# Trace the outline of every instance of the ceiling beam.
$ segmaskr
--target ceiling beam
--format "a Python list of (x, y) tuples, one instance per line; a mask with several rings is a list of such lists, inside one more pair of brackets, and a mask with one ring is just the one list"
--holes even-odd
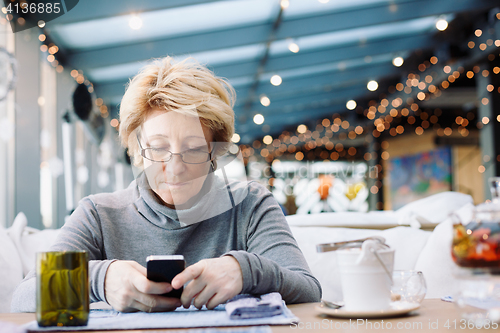
[[(303, 110), (312, 105), (316, 105), (316, 107), (323, 105), (324, 106), (330, 105), (332, 101), (337, 102), (343, 102), (345, 108), (346, 96), (358, 95), (360, 91), (366, 90), (367, 88), (359, 85), (358, 86), (346, 88), (342, 88), (328, 91), (319, 91), (312, 93), (297, 94), (293, 96), (276, 100), (271, 100), (270, 106), (266, 107), (262, 106), (260, 103), (256, 103), (251, 110), (252, 114), (259, 113), (263, 114), (265, 116), (276, 114), (284, 115), (291, 112), (299, 110), (299, 111)], [(234, 111), (239, 115), (246, 112), (240, 108)]]
[[(337, 31), (366, 26), (384, 24), (391, 22), (409, 20), (426, 16), (481, 10), (498, 6), (498, 0), (422, 0), (418, 1), (403, 1), (395, 3), (393, 8), (387, 4), (377, 4), (355, 8), (348, 11), (323, 13), (319, 15), (289, 19), (284, 19), (276, 33), (276, 39), (305, 36)], [(68, 52), (70, 65), (78, 69), (86, 69), (144, 60), (153, 57), (162, 57), (166, 55), (179, 55), (212, 50), (228, 48), (251, 44), (266, 43), (269, 37), (269, 24), (258, 24), (249, 26), (207, 32), (156, 40), (147, 41), (125, 45), (78, 52)], [(391, 13), (391, 8), (397, 9)]]
[[(280, 71), (341, 61), (346, 60), (391, 53), (400, 53), (417, 49), (432, 49), (438, 44), (430, 35), (418, 34), (388, 39), (371, 40), (363, 44), (356, 41), (349, 45), (331, 47), (327, 48), (303, 51), (296, 54), (290, 52), (280, 56), (272, 56), (269, 58), (265, 68), (265, 72), (279, 74)], [(245, 76), (250, 75), (256, 66), (255, 60), (224, 65), (211, 66), (211, 69), (219, 76), (229, 78)]]
[(118, 0), (80, 0), (76, 6), (71, 10), (63, 15), (47, 23), (47, 27), (63, 24), (68, 24), (86, 21), (108, 18), (112, 16), (127, 15), (133, 13), (137, 13), (174, 8), (213, 2), (222, 0), (179, 0), (157, 1)]
[[(431, 49), (436, 47), (438, 42), (433, 39), (431, 35), (413, 34), (392, 39), (385, 39), (371, 40), (361, 45), (355, 41), (353, 44), (348, 45), (311, 50), (303, 51), (297, 54), (289, 53), (279, 56), (271, 56), (268, 60), (264, 72), (278, 74), (282, 71), (337, 62), (370, 56), (393, 53), (395, 55), (406, 52), (410, 52), (416, 49)], [(230, 79), (253, 75), (257, 70), (259, 65), (257, 59), (252, 60), (236, 62), (229, 64), (221, 64), (209, 67), (218, 76)], [(107, 81), (101, 82), (90, 77), (93, 83), (107, 84)], [(122, 78), (125, 83), (129, 78), (129, 74), (126, 73)], [(118, 82), (119, 80), (111, 80)]]

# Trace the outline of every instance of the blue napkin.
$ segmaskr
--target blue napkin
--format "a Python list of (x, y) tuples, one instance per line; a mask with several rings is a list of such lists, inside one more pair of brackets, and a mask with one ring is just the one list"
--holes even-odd
[(248, 319), (270, 317), (282, 314), (283, 313), (284, 303), (279, 293), (275, 292), (267, 294), (259, 296), (246, 294), (238, 295), (226, 303), (225, 308), (230, 319)]

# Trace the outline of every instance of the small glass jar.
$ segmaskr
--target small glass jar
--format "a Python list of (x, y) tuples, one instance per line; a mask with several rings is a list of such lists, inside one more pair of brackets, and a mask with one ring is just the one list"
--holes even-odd
[(422, 272), (413, 270), (394, 270), (392, 276), (391, 297), (392, 301), (402, 302), (410, 304), (420, 304), (425, 297), (427, 290), (426, 282)]

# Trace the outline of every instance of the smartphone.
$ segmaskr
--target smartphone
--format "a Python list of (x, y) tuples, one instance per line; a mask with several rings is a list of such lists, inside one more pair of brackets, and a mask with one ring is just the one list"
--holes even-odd
[[(157, 282), (167, 282), (171, 283), (172, 279), (178, 274), (182, 272), (185, 268), (185, 261), (183, 255), (151, 255), (146, 258), (147, 266), (147, 278), (152, 281)], [(178, 298), (180, 299), (183, 290), (183, 286), (179, 289), (173, 289), (171, 292), (161, 295), (167, 297)]]

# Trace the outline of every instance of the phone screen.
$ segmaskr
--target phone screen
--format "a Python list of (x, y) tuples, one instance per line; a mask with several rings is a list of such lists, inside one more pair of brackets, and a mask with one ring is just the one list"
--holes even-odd
[[(167, 282), (171, 283), (172, 279), (178, 274), (182, 272), (185, 268), (185, 261), (183, 255), (153, 255), (147, 257), (147, 278), (152, 281), (157, 282)], [(162, 295), (162, 296), (176, 298), (180, 298), (183, 290), (183, 286), (179, 289), (175, 289), (168, 293)]]

